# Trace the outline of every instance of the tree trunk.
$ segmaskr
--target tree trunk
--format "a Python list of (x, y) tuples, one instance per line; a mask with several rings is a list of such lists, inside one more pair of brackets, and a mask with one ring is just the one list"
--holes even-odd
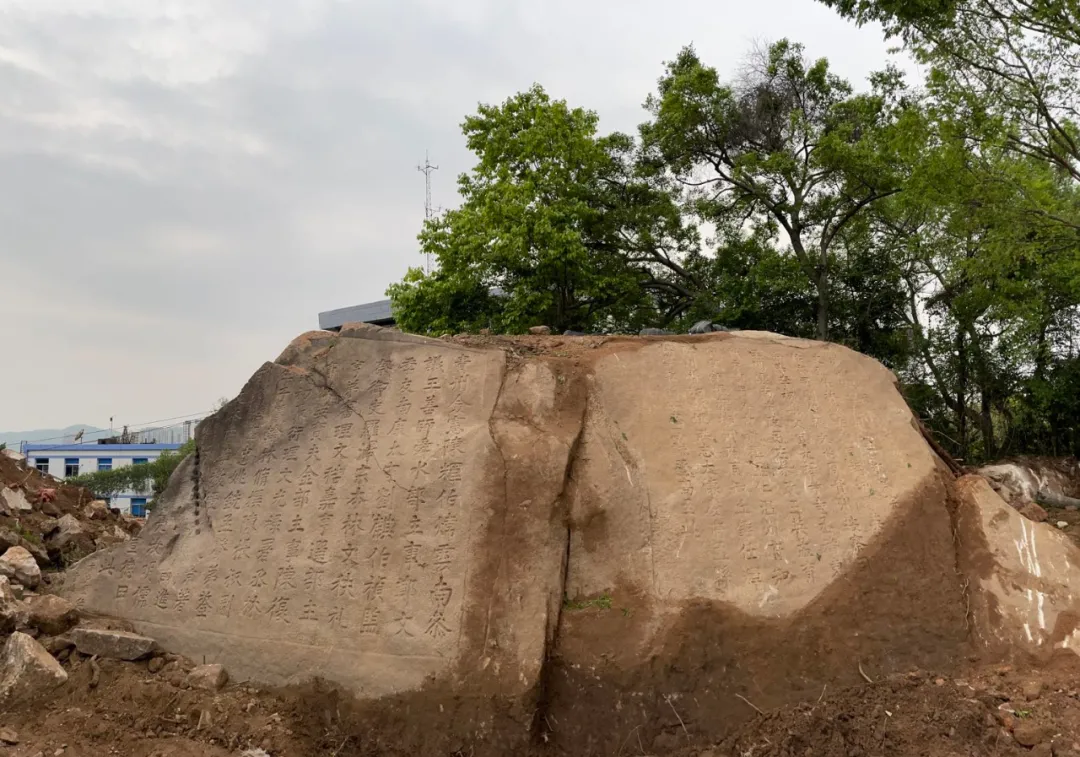
[(963, 329), (957, 328), (956, 344), (958, 363), (958, 374), (956, 398), (957, 410), (958, 451), (961, 459), (966, 462), (968, 458), (967, 440), (967, 393), (968, 371), (965, 333)]
[(990, 393), (985, 383), (981, 391), (982, 398), (981, 407), (981, 429), (984, 445), (984, 450), (987, 462), (993, 461), (997, 453), (994, 436), (991, 397)]
[(827, 271), (822, 267), (818, 274), (816, 284), (818, 296), (817, 309), (817, 318), (816, 335), (818, 340), (823, 341), (828, 341), (828, 310), (829, 306), (828, 279)]

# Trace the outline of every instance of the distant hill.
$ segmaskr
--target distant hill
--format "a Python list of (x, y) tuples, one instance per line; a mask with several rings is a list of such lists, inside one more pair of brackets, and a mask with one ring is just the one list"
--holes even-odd
[(58, 444), (71, 437), (82, 428), (88, 438), (93, 434), (104, 430), (96, 427), (82, 424), (78, 424), (61, 429), (41, 429), (25, 431), (0, 432), (0, 443), (5, 443), (13, 449), (17, 449), (20, 442), (37, 442), (44, 441), (53, 442)]

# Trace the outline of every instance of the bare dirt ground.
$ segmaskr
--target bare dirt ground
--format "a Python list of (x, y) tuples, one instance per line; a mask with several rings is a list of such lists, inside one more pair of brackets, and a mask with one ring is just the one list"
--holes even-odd
[[(1068, 652), (1039, 667), (1002, 665), (974, 668), (963, 676), (940, 677), (931, 671), (916, 671), (833, 692), (826, 687), (815, 701), (759, 715), (750, 701), (744, 704), (754, 717), (716, 746), (686, 746), (699, 724), (679, 720), (674, 706), (671, 728), (657, 744), (643, 744), (632, 729), (619, 744), (610, 744), (610, 755), (676, 755), (680, 757), (804, 757), (874, 757), (923, 755), (929, 757), (1036, 755), (1080, 755), (1080, 661)], [(192, 663), (174, 660), (154, 674), (148, 664), (98, 660), (98, 683), (92, 687), (93, 669), (88, 659), (75, 656), (64, 663), (70, 677), (63, 690), (38, 703), (0, 714), (0, 727), (16, 730), (20, 742), (0, 752), (13, 757), (131, 755), (135, 757), (173, 757), (230, 755), (261, 748), (274, 757), (395, 754), (370, 739), (363, 723), (335, 691), (317, 687), (279, 691), (261, 691), (245, 685), (231, 685), (216, 693), (184, 689), (181, 670)], [(536, 746), (531, 755), (572, 754)]]

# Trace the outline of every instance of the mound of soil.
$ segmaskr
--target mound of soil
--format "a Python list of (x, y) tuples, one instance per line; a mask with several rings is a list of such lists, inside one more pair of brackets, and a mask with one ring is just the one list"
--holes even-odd
[[(686, 747), (679, 699), (671, 698), (671, 726), (650, 744), (643, 742), (637, 729), (629, 731), (607, 751), (613, 756), (749, 757), (934, 757), (1038, 755), (1080, 756), (1080, 663), (1074, 655), (1064, 653), (1042, 668), (999, 666), (967, 669), (962, 675), (942, 676), (932, 671), (914, 671), (837, 690), (823, 689), (817, 697), (797, 705), (757, 714), (755, 702), (734, 698), (755, 717), (712, 747)], [(247, 749), (262, 749), (274, 757), (377, 757), (406, 755), (383, 747), (346, 695), (325, 686), (272, 691), (239, 685), (214, 693), (183, 688), (181, 673), (193, 663), (176, 659), (154, 674), (146, 664), (98, 660), (99, 684), (91, 688), (93, 672), (88, 659), (75, 658), (64, 664), (71, 678), (56, 698), (0, 715), (0, 729), (14, 729), (20, 742), (6, 753), (21, 757), (62, 752), (67, 757), (181, 757), (238, 755)], [(524, 757), (575, 755), (573, 748), (538, 747), (512, 753)], [(418, 717), (414, 727), (419, 730), (429, 727)]]
[[(60, 569), (103, 547), (122, 542), (139, 533), (143, 522), (91, 504), (96, 499), (87, 489), (57, 480), (5, 455), (0, 455), (0, 487), (21, 492), (33, 508), (29, 511), (0, 512), (0, 554), (9, 546), (22, 545), (34, 554), (43, 570)], [(79, 524), (81, 533), (60, 541), (56, 539), (63, 516), (72, 516)]]

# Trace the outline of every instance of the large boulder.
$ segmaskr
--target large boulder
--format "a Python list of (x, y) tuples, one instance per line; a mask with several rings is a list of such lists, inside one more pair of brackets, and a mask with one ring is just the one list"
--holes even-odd
[[(481, 349), (348, 324), (338, 334), (306, 333), (256, 373), (233, 402), (198, 426), (198, 451), (181, 464), (140, 536), (86, 558), (70, 569), (62, 591), (90, 612), (118, 616), (185, 657), (225, 665), (234, 677), (281, 685), (325, 677), (361, 695), (373, 731), (412, 741), (396, 748), (411, 753), (467, 752), (478, 743), (511, 754), (531, 732), (568, 749), (591, 743), (600, 754), (634, 731), (649, 745), (673, 725), (673, 709), (704, 739), (718, 735), (709, 724), (735, 724), (753, 714), (734, 693), (770, 708), (861, 680), (859, 666), (877, 676), (918, 667), (948, 670), (966, 651), (965, 597), (956, 566), (946, 470), (930, 449), (887, 368), (843, 347), (750, 332), (588, 341), (570, 357), (527, 339), (529, 350), (501, 349), (497, 338)], [(420, 714), (430, 722), (422, 734), (401, 725)], [(678, 703), (670, 698), (676, 670)]]
[(28, 588), (34, 588), (39, 585), (41, 578), (41, 572), (37, 562), (31, 553), (23, 547), (15, 546), (6, 550), (0, 558), (0, 576), (4, 576), (17, 582)]
[(28, 701), (47, 694), (67, 681), (67, 674), (56, 660), (33, 638), (23, 633), (15, 632), (9, 637), (0, 658), (0, 703), (7, 706)]
[(982, 476), (967, 476), (956, 482), (957, 530), (961, 545), (959, 563), (967, 578), (974, 635), (977, 642), (986, 648), (1006, 655), (1022, 652), (1038, 655), (1051, 653), (1054, 649), (1069, 649), (1080, 655), (1080, 597), (1075, 589), (1080, 585), (1080, 550), (1069, 538), (1051, 525), (1032, 522), (1006, 503)]

